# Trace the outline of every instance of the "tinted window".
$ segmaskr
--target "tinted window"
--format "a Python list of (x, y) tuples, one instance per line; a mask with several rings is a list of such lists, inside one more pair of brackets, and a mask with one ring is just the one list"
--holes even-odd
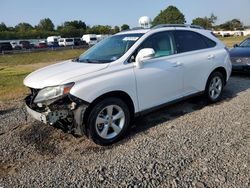
[(73, 42), (73, 39), (66, 39), (66, 42)]
[(206, 42), (204, 40), (202, 36), (194, 32), (190, 31), (176, 31), (175, 34), (176, 40), (176, 44), (178, 53), (188, 52), (191, 51), (203, 49), (208, 48), (208, 46)]
[(211, 48), (216, 46), (216, 42), (212, 41), (212, 40), (204, 36), (202, 36), (203, 39), (206, 43), (208, 48)]
[(144, 48), (151, 48), (155, 50), (155, 57), (158, 57), (167, 56), (171, 55), (175, 53), (174, 40), (173, 40), (174, 38), (172, 32), (162, 32), (153, 35), (147, 38), (141, 45), (138, 50), (138, 51)]

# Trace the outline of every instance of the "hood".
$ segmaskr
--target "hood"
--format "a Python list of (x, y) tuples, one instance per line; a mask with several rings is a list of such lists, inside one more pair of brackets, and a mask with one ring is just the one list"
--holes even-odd
[(233, 57), (250, 57), (250, 47), (237, 47), (230, 50), (230, 56)]
[(101, 70), (107, 67), (109, 65), (107, 64), (95, 64), (85, 63), (73, 62), (70, 60), (64, 62), (52, 65), (46, 67), (33, 72), (27, 76), (24, 80), (24, 85), (31, 88), (40, 89), (50, 86), (54, 86), (67, 83), (67, 80), (81, 76)]

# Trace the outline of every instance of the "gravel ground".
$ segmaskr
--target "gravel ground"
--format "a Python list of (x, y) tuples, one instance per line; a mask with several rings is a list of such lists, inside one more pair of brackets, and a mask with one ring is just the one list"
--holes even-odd
[(199, 188), (216, 187), (250, 187), (250, 76), (237, 76), (232, 77), (224, 92), (222, 101), (214, 105), (208, 105), (204, 102), (202, 97), (197, 97), (169, 107), (136, 120), (135, 124), (126, 139), (110, 147), (100, 147), (85, 138), (77, 138), (58, 129), (37, 122), (28, 117), (21, 102), (17, 101), (7, 104), (0, 104), (0, 187), (133, 187), (195, 187)]

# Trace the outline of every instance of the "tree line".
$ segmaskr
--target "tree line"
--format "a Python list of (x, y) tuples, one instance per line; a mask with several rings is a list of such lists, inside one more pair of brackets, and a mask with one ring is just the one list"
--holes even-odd
[(86, 25), (86, 23), (80, 20), (68, 21), (65, 22), (61, 25), (56, 27), (53, 23), (50, 18), (46, 18), (39, 21), (38, 25), (32, 26), (31, 24), (23, 22), (18, 24), (14, 27), (7, 27), (5, 23), (0, 23), (0, 39), (2, 40), (17, 39), (37, 39), (46, 38), (49, 36), (75, 37), (80, 37), (84, 34), (114, 34), (124, 30), (130, 29), (129, 25), (125, 24), (124, 24), (120, 27), (118, 26), (112, 27), (108, 25), (96, 25), (91, 27)]
[[(65, 37), (79, 37), (85, 34), (114, 34), (124, 30), (130, 29), (130, 26), (128, 24), (124, 24), (121, 26), (116, 26), (112, 27), (108, 25), (100, 25), (88, 26), (85, 22), (80, 20), (66, 21), (62, 25), (55, 27), (55, 26), (50, 18), (43, 18), (38, 24), (34, 26), (28, 23), (23, 22), (18, 24), (14, 27), (7, 27), (4, 22), (0, 23), (0, 40), (9, 39), (29, 39), (31, 38), (36, 39), (45, 38), (53, 35)], [(245, 28), (242, 22), (238, 19), (233, 19), (224, 23), (219, 25), (215, 25), (217, 20), (217, 16), (212, 13), (209, 17), (200, 17), (193, 19), (192, 24), (201, 26), (206, 29), (223, 30), (242, 30)], [(173, 6), (169, 6), (164, 10), (160, 11), (160, 13), (154, 18), (152, 22), (152, 26), (163, 24), (185, 24), (186, 22), (185, 16), (177, 7)]]

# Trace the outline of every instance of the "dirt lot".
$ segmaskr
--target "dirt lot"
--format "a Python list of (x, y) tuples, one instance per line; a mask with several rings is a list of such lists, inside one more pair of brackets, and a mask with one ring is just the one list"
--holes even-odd
[(21, 101), (0, 104), (0, 187), (133, 187), (222, 187), (250, 187), (250, 76), (244, 76), (234, 75), (225, 89), (222, 101), (214, 105), (207, 105), (201, 97), (197, 97), (161, 110), (136, 120), (127, 138), (115, 145), (108, 147), (101, 147), (94, 144), (85, 138), (77, 138), (58, 129), (37, 122), (28, 117)]

